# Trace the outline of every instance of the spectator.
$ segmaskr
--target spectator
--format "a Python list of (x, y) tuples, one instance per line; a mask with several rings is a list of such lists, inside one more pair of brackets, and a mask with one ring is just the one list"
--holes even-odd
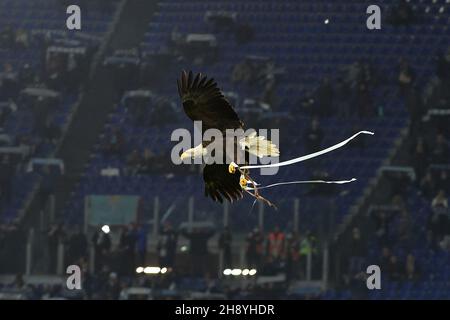
[(426, 145), (423, 139), (419, 138), (413, 150), (412, 164), (414, 168), (416, 176), (418, 181), (421, 181), (424, 175), (429, 163), (428, 152)]
[[(15, 170), (10, 157), (7, 153), (2, 158), (0, 164), (0, 205), (6, 204), (10, 204), (12, 199), (12, 185), (14, 173)], [(0, 208), (1, 210), (1, 205)]]
[(307, 153), (311, 153), (319, 150), (321, 146), (323, 138), (324, 135), (322, 130), (319, 126), (319, 124), (318, 120), (314, 118), (311, 122), (311, 127), (306, 130), (304, 134), (304, 138), (305, 148)]
[(436, 69), (436, 73), (440, 80), (444, 82), (444, 83), (450, 80), (450, 47), (448, 47), (446, 53), (442, 53), (438, 55), (437, 60)]
[(12, 288), (17, 290), (21, 290), (25, 288), (26, 286), (26, 284), (23, 278), (23, 274), (19, 273), (18, 275), (17, 273), (12, 284), (11, 285)]
[(405, 268), (405, 279), (409, 281), (415, 281), (419, 279), (420, 275), (420, 271), (415, 258), (413, 254), (408, 254), (406, 259)]
[(403, 0), (397, 0), (397, 1), (395, 5), (390, 13), (389, 18), (390, 23), (396, 26), (407, 25), (414, 23), (415, 18), (413, 10), (409, 1)]
[(248, 267), (255, 268), (259, 268), (261, 265), (262, 259), (264, 252), (264, 235), (260, 232), (258, 228), (256, 228), (247, 235), (246, 241), (247, 245), (246, 252), (246, 258)]
[(172, 227), (171, 223), (165, 223), (162, 231), (161, 231), (157, 246), (158, 260), (160, 266), (164, 266), (168, 268), (173, 268), (175, 264), (176, 251), (178, 239), (178, 234)]
[(138, 150), (136, 149), (135, 148), (127, 158), (126, 163), (129, 171), (134, 175), (137, 171), (142, 160)]
[(419, 132), (421, 125), (421, 121), (424, 114), (425, 110), (421, 96), (418, 88), (415, 85), (407, 94), (405, 104), (410, 116), (411, 122), (409, 135), (412, 136)]
[(313, 256), (317, 253), (316, 248), (316, 244), (317, 240), (316, 239), (310, 231), (307, 231), (304, 238), (301, 240), (300, 245), (300, 271), (303, 278), (305, 278), (306, 274), (308, 257), (310, 255), (313, 260)]
[(434, 236), (434, 238), (438, 243), (445, 235), (449, 234), (449, 218), (448, 201), (443, 190), (440, 190), (436, 196), (433, 200), (431, 205), (432, 209), (432, 215), (431, 219), (432, 219), (431, 223)]
[(123, 135), (120, 129), (116, 127), (115, 129), (114, 127), (111, 133), (107, 139), (106, 144), (103, 149), (109, 154), (114, 155), (121, 155), (124, 142), (124, 140)]
[(249, 84), (250, 81), (252, 77), (252, 70), (250, 66), (247, 61), (244, 61), (239, 63), (234, 66), (232, 71), (231, 78), (232, 83), (237, 84), (237, 85), (241, 83), (245, 84)]
[(45, 128), (51, 117), (51, 112), (52, 106), (49, 99), (40, 96), (33, 101), (32, 109), (34, 117), (34, 124), (33, 133), (41, 137), (44, 137), (46, 133), (46, 129)]
[(55, 124), (53, 122), (50, 117), (48, 117), (45, 122), (44, 126), (42, 129), (42, 136), (46, 142), (54, 144), (56, 144), (61, 134), (61, 131), (59, 127)]
[(17, 99), (20, 91), (20, 85), (18, 81), (18, 74), (11, 63), (8, 62), (3, 65), (4, 68), (2, 76), (1, 87), (0, 86), (1, 92), (1, 96), (3, 100), (7, 100), (11, 99), (14, 101)]
[(34, 81), (35, 75), (36, 77), (35, 72), (28, 63), (27, 63), (20, 67), (18, 76), (18, 80), (21, 85), (25, 87), (30, 86)]
[(120, 295), (121, 289), (121, 288), (117, 273), (113, 272), (111, 272), (103, 290), (105, 300), (118, 300)]
[(378, 239), (381, 244), (387, 244), (389, 240), (388, 235), (389, 237), (390, 224), (392, 216), (387, 212), (383, 210), (379, 210), (381, 211), (375, 211), (374, 217), (375, 221), (376, 235)]
[(154, 172), (155, 162), (155, 156), (153, 152), (149, 149), (147, 147), (144, 151), (143, 157), (141, 159), (138, 171), (139, 174), (149, 174), (153, 172)]
[(21, 49), (27, 49), (29, 46), (28, 34), (26, 30), (20, 28), (20, 29), (17, 30), (15, 36), (15, 44), (16, 48)]
[(337, 80), (333, 95), (335, 98), (336, 108), (340, 117), (344, 118), (348, 118), (351, 114), (350, 113), (350, 103), (349, 98), (351, 95), (351, 89), (347, 82), (345, 82), (343, 78), (340, 76)]
[(147, 231), (145, 227), (144, 226), (140, 226), (137, 233), (137, 244), (138, 262), (140, 266), (145, 266), (146, 264), (147, 244)]
[(427, 171), (426, 175), (423, 177), (420, 183), (420, 188), (423, 194), (426, 198), (431, 199), (436, 192), (437, 188), (437, 184), (436, 184), (434, 179), (433, 178), (431, 171)]
[(232, 258), (232, 250), (231, 252), (232, 244), (232, 235), (230, 231), (228, 226), (226, 227), (225, 227), (223, 232), (221, 234), (220, 233), (218, 246), (221, 251), (221, 253), (223, 256), (223, 264), (224, 268), (231, 268), (233, 267)]
[(95, 270), (98, 272), (102, 270), (104, 266), (108, 264), (108, 257), (110, 253), (111, 247), (111, 239), (109, 233), (104, 232), (99, 228), (94, 234), (92, 238), (92, 242), (94, 246), (95, 258)]
[(42, 169), (41, 178), (41, 186), (39, 192), (40, 204), (41, 210), (45, 210), (47, 208), (47, 204), (51, 196), (53, 196), (55, 192), (56, 182), (56, 178), (57, 178), (56, 174), (49, 165), (45, 165)]
[(269, 233), (268, 237), (267, 246), (267, 251), (268, 255), (272, 257), (275, 262), (279, 263), (282, 258), (284, 257), (285, 243), (285, 234), (279, 230), (281, 229), (277, 226), (276, 225), (273, 231)]
[(401, 270), (400, 266), (398, 262), (398, 259), (396, 255), (391, 255), (388, 266), (387, 267), (387, 272), (389, 280), (393, 281), (397, 281), (401, 279)]
[(241, 45), (249, 42), (253, 40), (254, 36), (254, 31), (252, 27), (250, 25), (246, 24), (240, 24), (235, 27), (235, 38), (237, 43)]
[(406, 209), (404, 209), (400, 212), (400, 216), (398, 226), (398, 235), (400, 243), (404, 244), (408, 247), (410, 243), (410, 239), (412, 234), (412, 227), (413, 221), (412, 223), (411, 217), (409, 213)]
[(358, 109), (356, 110), (360, 118), (361, 117), (369, 117), (373, 115), (373, 108), (372, 99), (370, 93), (369, 83), (366, 81), (358, 81), (356, 88), (356, 104), (355, 104)]
[(63, 243), (65, 239), (65, 233), (62, 224), (56, 224), (52, 226), (47, 234), (48, 238), (49, 265), (49, 270), (50, 274), (54, 274), (57, 272), (57, 268), (58, 248), (59, 244)]
[(298, 232), (294, 232), (287, 237), (287, 261), (286, 265), (287, 269), (287, 276), (288, 280), (294, 280), (298, 279), (299, 275), (300, 261), (300, 238)]
[(77, 264), (80, 259), (87, 257), (87, 247), (88, 245), (86, 237), (82, 231), (81, 227), (77, 225), (74, 232), (69, 239), (68, 244), (68, 254), (69, 264)]
[(449, 147), (447, 142), (443, 134), (439, 133), (436, 137), (436, 141), (433, 148), (431, 158), (433, 164), (444, 164), (448, 162), (449, 156)]
[(208, 12), (205, 16), (205, 21), (213, 24), (213, 28), (215, 33), (226, 32), (231, 32), (234, 30), (235, 26), (235, 17), (236, 13), (232, 13), (223, 11), (219, 11), (217, 12)]
[(13, 47), (14, 41), (14, 32), (13, 28), (9, 25), (6, 25), (4, 29), (1, 31), (0, 36), (0, 47), (3, 49), (10, 49)]
[(265, 262), (260, 271), (261, 275), (268, 276), (274, 276), (278, 274), (280, 270), (279, 265), (279, 263), (274, 256), (270, 255), (269, 254), (266, 258)]
[(437, 188), (441, 190), (444, 190), (445, 193), (449, 193), (448, 192), (450, 188), (450, 180), (448, 176), (448, 174), (446, 170), (441, 170), (439, 174), (439, 176), (437, 180)]
[(134, 273), (136, 265), (135, 257), (137, 238), (137, 233), (136, 226), (133, 225), (129, 226), (124, 226), (120, 238), (120, 248), (122, 253), (123, 261), (122, 259), (123, 265), (123, 274), (130, 276)]
[(264, 90), (262, 96), (261, 101), (266, 104), (271, 108), (272, 108), (275, 103), (275, 86), (276, 84), (274, 75), (270, 75), (266, 76), (268, 77), (267, 81), (264, 86)]
[(169, 42), (169, 48), (173, 55), (178, 56), (182, 55), (181, 54), (182, 50), (186, 43), (186, 37), (179, 31), (179, 27), (177, 25), (172, 29), (170, 38), (168, 42)]
[(415, 79), (415, 73), (413, 69), (412, 69), (406, 59), (402, 58), (401, 57), (399, 64), (399, 68), (398, 81), (401, 95), (407, 97), (413, 87)]
[(359, 272), (350, 278), (350, 284), (349, 282), (350, 289), (352, 293), (352, 299), (355, 300), (364, 300), (368, 298), (368, 294), (367, 285), (368, 274), (363, 271)]
[(366, 250), (365, 245), (361, 236), (359, 228), (353, 228), (351, 241), (348, 249), (350, 250), (349, 265), (349, 274), (352, 275), (359, 273), (363, 268), (364, 258), (366, 254)]
[(203, 275), (208, 269), (209, 254), (208, 249), (208, 240), (213, 236), (215, 232), (211, 228), (210, 230), (203, 228), (195, 227), (190, 231), (183, 229), (182, 232), (183, 236), (189, 239), (190, 243), (189, 247), (190, 251), (191, 265), (193, 275)]
[(380, 265), (381, 270), (388, 270), (389, 268), (390, 260), (391, 256), (391, 252), (389, 248), (387, 247), (383, 247), (382, 250), (382, 254), (381, 258)]
[(333, 94), (333, 90), (330, 81), (328, 77), (325, 77), (318, 88), (316, 94), (317, 109), (316, 111), (318, 116), (325, 116), (329, 115), (332, 110)]

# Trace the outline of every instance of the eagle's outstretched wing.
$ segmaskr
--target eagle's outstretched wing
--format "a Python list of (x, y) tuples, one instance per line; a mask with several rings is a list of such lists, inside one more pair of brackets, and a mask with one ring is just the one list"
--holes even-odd
[(214, 164), (210, 165), (206, 165), (203, 171), (203, 177), (205, 184), (205, 196), (211, 197), (214, 201), (218, 201), (222, 203), (224, 198), (231, 202), (243, 198), (243, 191), (240, 185), (240, 172), (236, 171), (233, 175), (229, 173), (227, 164)]
[(209, 79), (205, 76), (199, 73), (194, 77), (192, 70), (188, 73), (183, 71), (180, 79), (177, 80), (178, 90), (185, 112), (192, 121), (202, 121), (203, 131), (212, 128), (218, 129), (223, 132), (227, 129), (234, 129), (243, 128), (243, 124), (236, 113), (233, 108), (221, 92), (213, 78)]

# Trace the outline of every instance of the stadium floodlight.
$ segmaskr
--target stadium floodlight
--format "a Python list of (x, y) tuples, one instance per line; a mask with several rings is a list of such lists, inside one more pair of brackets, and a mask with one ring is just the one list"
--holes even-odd
[(165, 274), (167, 272), (167, 268), (166, 267), (162, 267), (164, 268), (161, 268), (160, 272), (161, 274)]
[(110, 231), (110, 227), (107, 225), (103, 225), (101, 228), (102, 231), (106, 234), (108, 234)]
[(160, 273), (160, 267), (146, 267), (144, 270), (145, 273), (148, 274), (156, 274)]
[(252, 269), (249, 271), (249, 275), (252, 276), (256, 274), (257, 272), (257, 270), (256, 269)]
[(242, 270), (242, 275), (245, 276), (249, 275), (249, 269), (246, 269)]
[(136, 273), (140, 273), (144, 272), (144, 268), (142, 267), (137, 267), (136, 269)]
[(231, 273), (233, 276), (237, 276), (241, 275), (242, 271), (241, 269), (233, 269), (231, 272)]
[(223, 274), (227, 276), (231, 275), (231, 271), (232, 273), (231, 269), (225, 269), (223, 272)]

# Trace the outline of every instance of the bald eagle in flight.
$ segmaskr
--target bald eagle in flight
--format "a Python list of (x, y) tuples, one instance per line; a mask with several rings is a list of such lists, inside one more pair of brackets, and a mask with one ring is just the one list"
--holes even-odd
[[(239, 166), (248, 164), (249, 155), (252, 154), (258, 157), (268, 156), (273, 157), (279, 156), (279, 150), (272, 142), (254, 133), (230, 139), (226, 134), (226, 129), (240, 129), (244, 132), (244, 125), (233, 108), (224, 96), (213, 78), (208, 79), (205, 75), (199, 73), (194, 76), (192, 72), (187, 73), (183, 71), (180, 79), (177, 79), (178, 91), (185, 112), (192, 121), (202, 121), (202, 136), (207, 129), (217, 129), (222, 133), (224, 150), (222, 163), (206, 164), (203, 170), (203, 177), (205, 185), (205, 196), (210, 197), (215, 201), (222, 203), (224, 198), (231, 202), (242, 198), (245, 191), (245, 186), (249, 177), (249, 170), (235, 170), (228, 164), (235, 163)], [(204, 157), (213, 151), (208, 148), (213, 142), (204, 140), (201, 144), (182, 153), (180, 159)], [(234, 152), (230, 155), (225, 152), (225, 146), (232, 144)]]

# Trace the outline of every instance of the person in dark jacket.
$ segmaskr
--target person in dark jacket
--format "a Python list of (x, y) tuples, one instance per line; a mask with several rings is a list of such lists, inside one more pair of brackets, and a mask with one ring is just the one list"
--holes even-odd
[(73, 233), (69, 239), (68, 244), (68, 254), (69, 252), (68, 260), (69, 264), (78, 263), (79, 259), (88, 257), (87, 256), (87, 247), (88, 245), (86, 237), (82, 231), (81, 227), (80, 226), (76, 226), (75, 228), (75, 232)]
[(158, 256), (159, 264), (162, 267), (173, 268), (175, 263), (176, 250), (178, 239), (178, 233), (173, 228), (170, 223), (166, 223), (161, 231), (160, 236), (157, 247)]
[(223, 264), (224, 268), (232, 268), (232, 253), (231, 249), (232, 243), (232, 236), (229, 227), (225, 227), (223, 232), (220, 234), (219, 241), (219, 250), (220, 248), (222, 255), (223, 253)]
[(107, 259), (111, 249), (111, 239), (108, 233), (105, 233), (100, 229), (93, 235), (92, 242), (94, 246), (95, 256), (95, 270), (98, 272), (102, 270), (103, 266), (107, 263)]
[(208, 260), (209, 256), (208, 247), (208, 240), (213, 236), (215, 232), (211, 229), (195, 227), (191, 231), (185, 230), (187, 229), (182, 230), (183, 236), (190, 240), (189, 248), (191, 261), (192, 275), (204, 275), (207, 270)]

